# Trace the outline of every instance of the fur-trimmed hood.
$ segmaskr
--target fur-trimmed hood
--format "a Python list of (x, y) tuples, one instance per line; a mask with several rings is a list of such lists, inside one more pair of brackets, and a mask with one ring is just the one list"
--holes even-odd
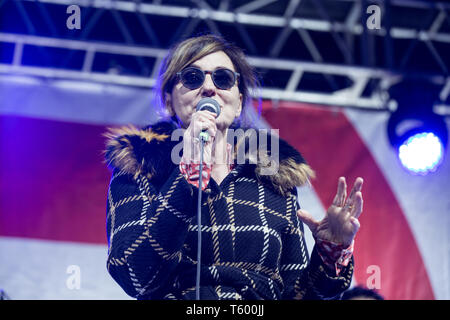
[[(181, 155), (182, 135), (177, 135), (172, 142), (172, 134), (178, 127), (173, 121), (162, 121), (141, 129), (130, 126), (109, 129), (105, 136), (107, 138), (105, 154), (106, 162), (111, 169), (118, 169), (136, 177), (142, 174), (158, 184), (163, 183), (177, 165), (172, 159), (174, 152)], [(258, 180), (270, 186), (280, 194), (285, 195), (291, 192), (293, 188), (309, 183), (310, 179), (314, 177), (314, 172), (299, 152), (282, 139), (272, 135), (268, 131), (241, 128), (243, 135), (234, 135), (233, 150), (233, 160), (235, 164), (242, 164), (253, 170)], [(248, 152), (256, 140), (257, 152)], [(252, 143), (252, 137), (256, 139)]]

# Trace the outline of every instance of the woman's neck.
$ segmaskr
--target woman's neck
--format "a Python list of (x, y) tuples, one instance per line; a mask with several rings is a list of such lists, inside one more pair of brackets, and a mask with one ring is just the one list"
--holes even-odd
[(229, 164), (228, 154), (227, 149), (228, 151), (227, 144), (227, 139), (228, 129), (226, 128), (226, 129), (217, 131), (216, 134), (213, 147), (213, 157), (214, 161), (213, 166), (221, 167)]
[(213, 164), (211, 174), (212, 177), (219, 185), (223, 180), (228, 174), (230, 170), (229, 167), (228, 151), (227, 144), (227, 138), (228, 128), (223, 131), (217, 131), (214, 143), (213, 154), (214, 163)]

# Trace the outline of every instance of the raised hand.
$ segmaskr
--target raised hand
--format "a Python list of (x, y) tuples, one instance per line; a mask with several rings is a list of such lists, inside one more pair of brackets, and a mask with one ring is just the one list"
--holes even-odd
[(297, 215), (301, 221), (307, 225), (315, 238), (329, 241), (346, 246), (350, 245), (360, 227), (358, 219), (362, 212), (363, 204), (361, 189), (362, 189), (363, 179), (359, 176), (355, 181), (349, 196), (347, 197), (347, 187), (345, 177), (339, 177), (337, 192), (331, 205), (328, 209), (324, 218), (320, 221), (315, 220), (310, 213), (302, 209), (297, 210)]

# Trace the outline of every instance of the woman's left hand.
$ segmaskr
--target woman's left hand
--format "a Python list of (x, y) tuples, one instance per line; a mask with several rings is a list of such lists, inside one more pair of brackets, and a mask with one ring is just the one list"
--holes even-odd
[(351, 244), (360, 226), (358, 219), (362, 212), (363, 202), (361, 190), (363, 182), (362, 178), (358, 177), (355, 182), (348, 198), (347, 197), (347, 185), (344, 177), (340, 177), (338, 181), (338, 188), (332, 204), (328, 209), (324, 218), (320, 221), (315, 220), (310, 213), (300, 208), (297, 212), (299, 219), (307, 225), (313, 234), (314, 238), (329, 241), (346, 246)]

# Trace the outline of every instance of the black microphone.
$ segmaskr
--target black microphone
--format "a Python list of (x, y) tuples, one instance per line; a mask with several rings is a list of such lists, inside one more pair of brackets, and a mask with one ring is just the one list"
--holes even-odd
[[(201, 246), (202, 240), (201, 225), (202, 227), (201, 218), (202, 189), (203, 151), (203, 143), (209, 140), (209, 134), (205, 128), (199, 135), (200, 140), (202, 141), (201, 146), (201, 159), (199, 169), (199, 183), (197, 207), (197, 234), (198, 238), (197, 247), (197, 256), (196, 279), (196, 300), (200, 300), (200, 288), (201, 266)], [(219, 116), (221, 111), (219, 103), (215, 100), (211, 98), (202, 98), (198, 103), (196, 107), (196, 111), (206, 110), (216, 114), (216, 118)]]
[[(202, 98), (198, 103), (196, 107), (196, 111), (199, 111), (206, 110), (216, 114), (216, 118), (219, 117), (221, 111), (219, 103), (214, 99), (210, 98)], [(208, 134), (206, 129), (204, 129), (200, 134), (200, 139), (204, 140), (202, 141), (207, 141), (209, 138), (209, 134)]]
[(210, 98), (202, 98), (198, 103), (196, 107), (196, 111), (198, 111), (207, 110), (211, 112), (216, 113), (216, 118), (219, 116), (221, 111), (219, 103), (214, 99)]

